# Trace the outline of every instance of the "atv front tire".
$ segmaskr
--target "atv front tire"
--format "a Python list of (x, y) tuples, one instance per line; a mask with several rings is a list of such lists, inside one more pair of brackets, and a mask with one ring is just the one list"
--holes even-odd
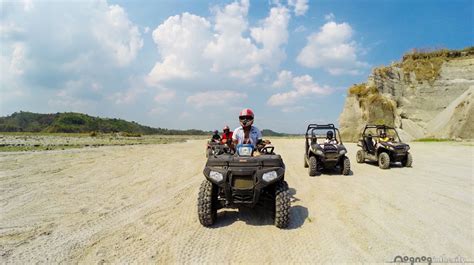
[(285, 181), (281, 181), (276, 184), (275, 193), (275, 218), (274, 223), (276, 227), (280, 228), (284, 228), (288, 227), (290, 219), (290, 197), (288, 185)]
[(356, 159), (357, 163), (363, 163), (365, 160), (365, 155), (363, 150), (358, 150), (356, 155)]
[(206, 179), (201, 184), (198, 196), (198, 215), (200, 223), (204, 226), (210, 226), (214, 224), (217, 216), (217, 190), (215, 186), (211, 182)]
[(378, 164), (381, 169), (388, 169), (390, 165), (390, 157), (387, 153), (383, 152), (379, 154), (378, 160)]
[(304, 168), (308, 168), (309, 166), (306, 159), (306, 153), (304, 156)]
[(411, 153), (407, 153), (407, 156), (403, 159), (402, 164), (405, 167), (411, 167), (412, 165), (413, 159)]
[(309, 176), (315, 176), (319, 174), (319, 172), (317, 170), (317, 160), (315, 156), (311, 156), (309, 159)]
[(348, 157), (344, 156), (342, 163), (342, 174), (345, 175), (349, 175), (350, 171), (350, 161)]

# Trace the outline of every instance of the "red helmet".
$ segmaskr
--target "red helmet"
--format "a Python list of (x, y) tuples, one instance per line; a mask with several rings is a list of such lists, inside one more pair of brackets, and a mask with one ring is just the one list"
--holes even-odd
[(239, 119), (240, 123), (243, 128), (248, 127), (252, 125), (254, 120), (254, 114), (252, 110), (248, 108), (246, 108), (241, 111), (239, 115)]
[(254, 114), (252, 110), (248, 108), (247, 108), (245, 109), (244, 109), (240, 112), (239, 117), (244, 116), (252, 116), (250, 117), (254, 118)]

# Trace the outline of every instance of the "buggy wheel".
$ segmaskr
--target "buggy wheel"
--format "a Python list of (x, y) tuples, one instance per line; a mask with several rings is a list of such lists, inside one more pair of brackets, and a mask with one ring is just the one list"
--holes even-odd
[(349, 175), (350, 171), (350, 161), (348, 157), (344, 156), (342, 163), (342, 174), (345, 175)]
[(378, 164), (381, 169), (388, 169), (390, 165), (390, 156), (385, 152), (383, 152), (379, 154), (378, 160)]
[(412, 165), (413, 159), (411, 153), (407, 153), (407, 156), (403, 159), (402, 164), (405, 167), (411, 167)]
[(309, 167), (308, 163), (306, 159), (306, 153), (304, 156), (304, 168), (308, 168)]
[(317, 170), (317, 160), (315, 156), (311, 156), (309, 159), (309, 176), (316, 176), (319, 172)]
[(365, 155), (363, 150), (358, 150), (356, 155), (356, 159), (357, 163), (363, 163), (365, 160)]
[(287, 182), (282, 180), (276, 184), (275, 191), (275, 218), (274, 223), (276, 227), (280, 228), (284, 228), (288, 227), (290, 219), (290, 196)]
[(200, 223), (204, 226), (211, 226), (215, 222), (217, 215), (217, 189), (215, 185), (210, 182), (206, 179), (201, 184), (198, 196), (198, 215)]

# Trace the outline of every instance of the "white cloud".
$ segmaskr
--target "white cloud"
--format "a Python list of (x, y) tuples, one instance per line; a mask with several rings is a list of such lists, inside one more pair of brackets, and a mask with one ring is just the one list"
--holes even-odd
[(199, 108), (206, 106), (222, 106), (237, 102), (247, 98), (247, 94), (234, 91), (230, 90), (219, 90), (213, 91), (200, 92), (190, 96), (186, 98), (186, 103), (187, 103), (196, 107)]
[(155, 96), (154, 101), (160, 103), (164, 103), (162, 104), (168, 103), (174, 98), (175, 98), (176, 93), (174, 91), (170, 90), (166, 90), (161, 92), (160, 92)]
[(295, 34), (296, 33), (305, 32), (307, 30), (305, 26), (301, 25), (298, 26), (298, 27), (294, 29)]
[(308, 0), (288, 0), (288, 5), (294, 8), (294, 12), (296, 16), (300, 16), (305, 14), (309, 8), (308, 4)]
[(292, 79), (292, 86), (293, 90), (283, 93), (278, 93), (271, 96), (267, 102), (268, 105), (273, 106), (284, 106), (293, 104), (302, 97), (310, 95), (326, 95), (331, 93), (332, 91), (329, 87), (325, 86), (321, 86), (314, 82), (311, 76), (307, 75), (297, 76)]
[(272, 85), (272, 87), (276, 88), (280, 88), (284, 87), (290, 83), (293, 77), (292, 73), (291, 72), (286, 70), (282, 70), (278, 75), (277, 80), (274, 81)]
[(11, 59), (9, 65), (9, 72), (12, 74), (17, 75), (21, 75), (24, 73), (24, 69), (26, 61), (26, 48), (24, 44), (25, 43), (17, 43), (13, 44), (13, 50), (11, 55)]
[(97, 102), (86, 98), (82, 98), (78, 96), (83, 92), (83, 88), (87, 86), (91, 86), (92, 84), (85, 80), (77, 79), (79, 80), (70, 80), (65, 83), (64, 87), (56, 92), (53, 96), (48, 99), (48, 106), (54, 109), (68, 109), (72, 111), (85, 112), (89, 112), (97, 106)]
[(335, 19), (335, 15), (332, 13), (328, 13), (330, 14), (326, 14), (324, 17), (325, 20), (329, 21), (333, 21)]
[(150, 115), (160, 115), (164, 114), (168, 112), (168, 109), (167, 109), (163, 107), (155, 107), (151, 109), (148, 113)]
[(28, 12), (32, 10), (34, 7), (33, 0), (21, 0), (21, 2), (23, 5), (23, 7), (24, 11)]
[(153, 39), (157, 46), (162, 59), (162, 62), (158, 61), (148, 75), (147, 80), (149, 84), (156, 85), (162, 81), (173, 79), (189, 79), (196, 76), (203, 67), (204, 62), (202, 56), (202, 52), (207, 45), (211, 38), (210, 23), (204, 18), (188, 13), (183, 14), (170, 17), (153, 31)]
[(363, 68), (369, 67), (367, 63), (358, 60), (357, 55), (357, 46), (356, 42), (352, 40), (353, 31), (350, 25), (346, 23), (337, 24), (336, 22), (331, 21), (322, 26), (319, 32), (311, 34), (308, 38), (307, 45), (302, 49), (297, 58), (298, 63), (309, 68), (323, 68), (333, 75), (348, 74), (359, 74)]
[(105, 10), (99, 10), (98, 14), (92, 26), (94, 34), (98, 42), (103, 48), (118, 64), (120, 66), (128, 65), (136, 56), (138, 52), (143, 46), (143, 40), (137, 26), (135, 25), (129, 20), (127, 15), (123, 8), (117, 5), (108, 5)]
[(290, 17), (288, 8), (281, 6), (271, 8), (268, 17), (264, 19), (255, 27), (249, 28), (247, 15), (249, 7), (249, 0), (243, 0), (230, 3), (222, 8), (218, 7), (212, 8), (213, 16), (209, 19), (187, 13), (170, 17), (153, 31), (153, 37), (162, 59), (157, 62), (147, 76), (147, 80), (150, 85), (158, 86), (165, 81), (176, 80), (190, 80), (198, 78), (212, 78), (217, 74), (219, 78), (228, 77), (248, 83), (254, 80), (267, 69), (276, 69), (286, 56), (282, 46), (288, 42), (288, 25)]
[(234, 2), (226, 6), (222, 9), (216, 7), (214, 10), (215, 20), (214, 28), (215, 32), (213, 40), (207, 46), (204, 51), (204, 56), (212, 62), (211, 72), (230, 72), (235, 77), (246, 77), (255, 75), (246, 71), (250, 71), (254, 72), (259, 67), (254, 67), (258, 59), (258, 52), (257, 47), (253, 44), (251, 38), (243, 37), (243, 33), (248, 30), (248, 25), (247, 16), (249, 5), (249, 1), (242, 1), (240, 2)]
[(259, 52), (259, 62), (273, 68), (277, 67), (286, 57), (285, 53), (281, 46), (287, 43), (288, 37), (288, 25), (290, 18), (290, 16), (287, 8), (283, 7), (275, 7), (271, 8), (269, 16), (261, 22), (261, 27), (256, 27), (251, 29), (251, 36), (256, 42), (263, 45), (263, 48)]

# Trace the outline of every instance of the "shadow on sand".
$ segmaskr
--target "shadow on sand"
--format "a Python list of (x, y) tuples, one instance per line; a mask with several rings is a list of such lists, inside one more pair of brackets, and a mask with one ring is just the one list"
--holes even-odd
[[(237, 209), (222, 209), (218, 211), (216, 223), (210, 228), (218, 228), (231, 225), (237, 221), (242, 221), (249, 225), (258, 226), (274, 226), (274, 220), (272, 210), (273, 205), (266, 203), (263, 205), (257, 205), (253, 208), (245, 207), (240, 207)], [(302, 227), (308, 216), (308, 208), (298, 205), (296, 206), (292, 206), (290, 210), (290, 223), (287, 229), (296, 229)], [(300, 200), (295, 197), (296, 191), (294, 188), (290, 188), (291, 202), (293, 203)]]

